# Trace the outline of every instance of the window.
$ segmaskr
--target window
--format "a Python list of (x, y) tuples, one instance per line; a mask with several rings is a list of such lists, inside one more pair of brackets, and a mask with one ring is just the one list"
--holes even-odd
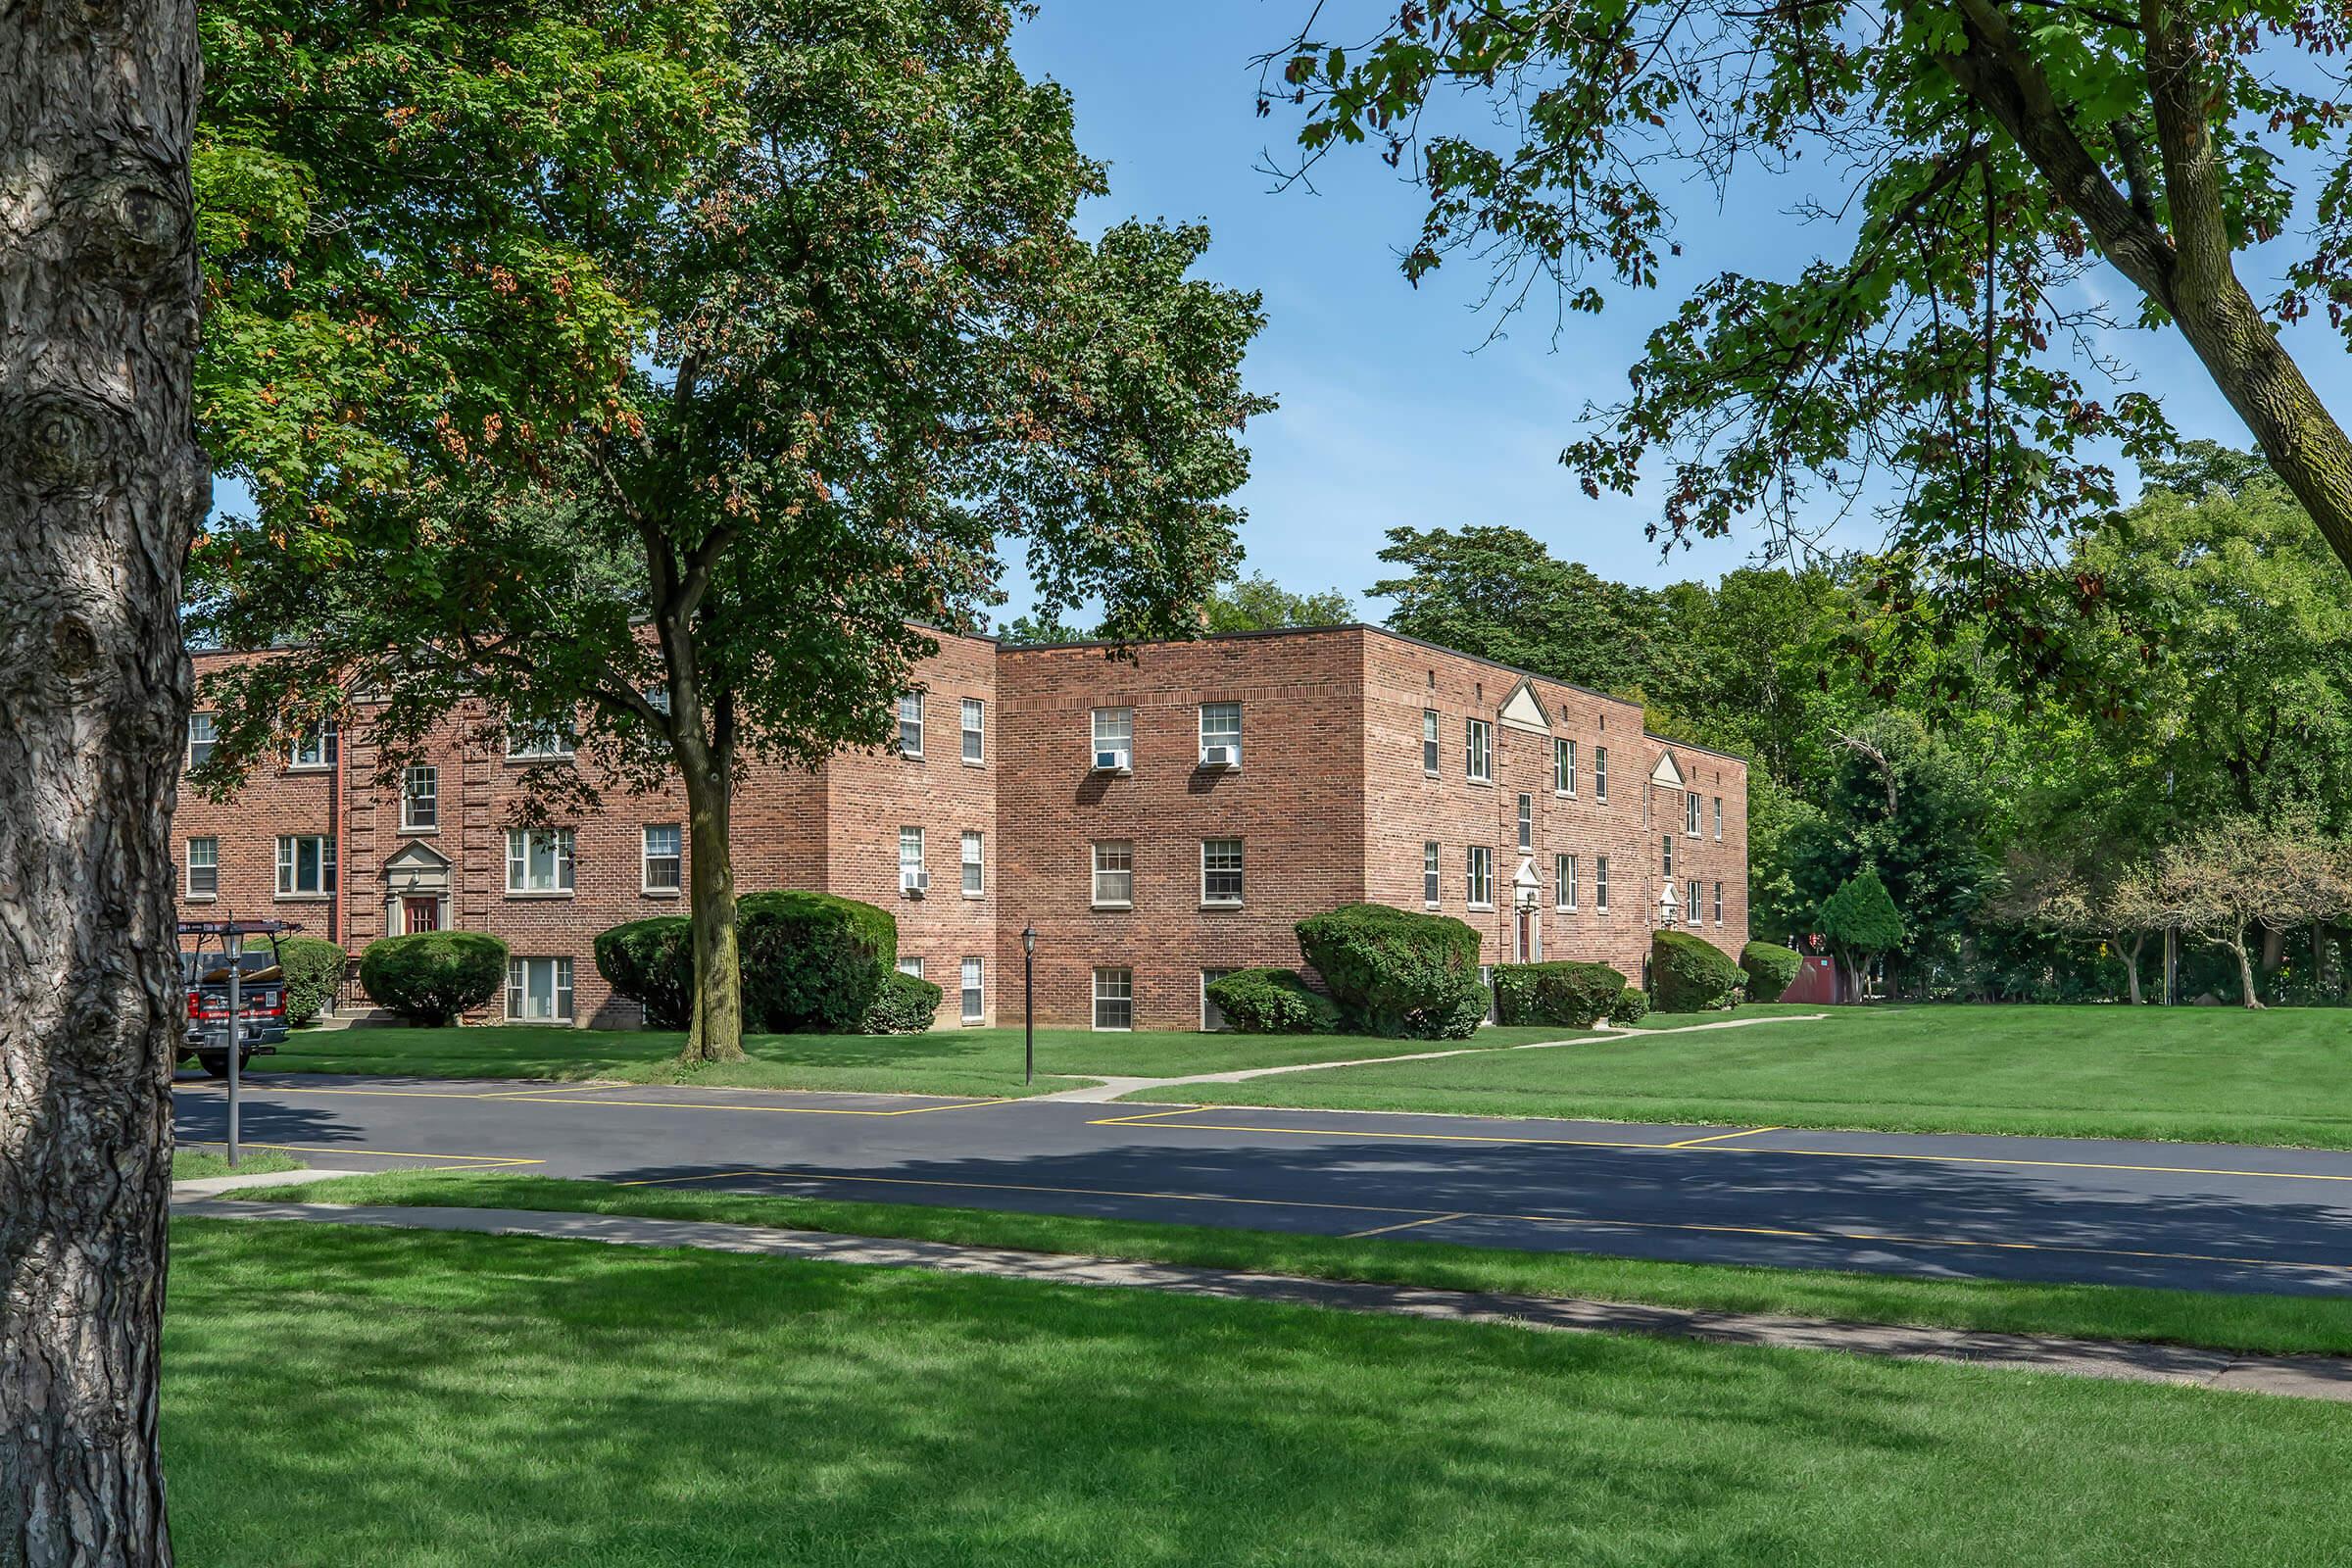
[(1686, 915), (1687, 923), (1694, 927), (1700, 923), (1701, 913), (1700, 896), (1702, 887), (1697, 879), (1690, 879), (1687, 885)]
[(1208, 991), (1208, 987), (1240, 971), (1230, 967), (1205, 968), (1200, 971), (1201, 996), (1200, 1028), (1208, 1032), (1218, 1032), (1228, 1028), (1228, 1021)]
[(1721, 796), (1713, 797), (1713, 838), (1720, 843), (1723, 837), (1723, 801)]
[(1555, 901), (1557, 908), (1564, 910), (1574, 910), (1578, 907), (1579, 886), (1579, 860), (1576, 855), (1556, 855), (1555, 859)]
[(1422, 744), (1424, 772), (1435, 777), (1441, 770), (1440, 715), (1435, 710), (1424, 710), (1422, 717), (1423, 746)]
[(187, 839), (186, 859), (186, 892), (189, 897), (209, 899), (218, 896), (219, 840), (209, 836)]
[(1207, 763), (1212, 748), (1227, 747), (1226, 761), (1228, 765), (1239, 766), (1241, 759), (1242, 731), (1242, 705), (1237, 702), (1201, 704), (1200, 710), (1200, 744), (1202, 762)]
[(985, 891), (984, 842), (982, 832), (965, 830), (960, 837), (960, 890), (967, 897), (981, 897)]
[(573, 1010), (573, 961), (567, 957), (518, 957), (510, 959), (507, 993), (507, 1018), (517, 1021), (568, 1022)]
[(1577, 760), (1576, 741), (1560, 738), (1553, 741), (1554, 791), (1563, 795), (1574, 795), (1576, 791)]
[(276, 891), (281, 896), (316, 896), (333, 893), (336, 887), (336, 840), (329, 835), (279, 836), (276, 842)]
[(548, 830), (510, 829), (507, 834), (507, 893), (512, 894), (556, 894), (572, 892), (574, 885), (573, 832), (567, 829)]
[(1702, 831), (1701, 814), (1701, 801), (1695, 792), (1686, 794), (1686, 831), (1689, 836), (1699, 837)]
[(924, 960), (920, 956), (901, 956), (896, 962), (898, 972), (921, 979), (924, 973)]
[(1092, 902), (1097, 907), (1131, 907), (1133, 892), (1133, 850), (1131, 841), (1106, 841), (1093, 844), (1093, 869)]
[(984, 964), (982, 958), (974, 956), (962, 957), (960, 964), (960, 1021), (967, 1024), (980, 1023), (984, 1017)]
[(1609, 861), (1607, 856), (1596, 857), (1595, 867), (1594, 898), (1596, 911), (1605, 912), (1609, 909)]
[(1522, 793), (1517, 796), (1517, 847), (1523, 854), (1533, 850), (1533, 798), (1530, 794)]
[(403, 773), (401, 804), (401, 827), (403, 831), (437, 831), (437, 769), (432, 765), (406, 766)]
[(642, 889), (650, 893), (674, 893), (680, 891), (682, 884), (682, 830), (679, 824), (646, 824), (643, 832)]
[(1490, 781), (1490, 726), (1485, 720), (1467, 719), (1466, 724), (1466, 777), (1473, 781)]
[(1670, 833), (1662, 837), (1663, 863), (1662, 867), (1663, 875), (1670, 881), (1674, 873), (1674, 839)]
[(1605, 803), (1608, 799), (1608, 785), (1607, 774), (1608, 751), (1606, 747), (1596, 746), (1593, 751), (1592, 769), (1595, 801)]
[(336, 759), (337, 739), (334, 725), (328, 721), (323, 721), (313, 729), (296, 737), (290, 750), (289, 766), (293, 768), (324, 768), (332, 765)]
[(923, 756), (924, 699), (920, 692), (902, 695), (898, 703), (900, 752), (906, 757), (918, 759)]
[(1468, 849), (1466, 859), (1467, 902), (1473, 907), (1493, 907), (1492, 851), (1484, 847), (1473, 846)]
[(657, 683), (642, 688), (639, 693), (646, 703), (662, 715), (668, 715), (671, 711), (671, 703), (670, 694), (665, 684)]
[(575, 741), (567, 726), (555, 721), (525, 722), (510, 717), (507, 728), (507, 757), (511, 760), (542, 760), (567, 759), (575, 754)]
[(188, 762), (191, 767), (200, 765), (207, 761), (212, 754), (217, 740), (217, 721), (214, 713), (198, 712), (190, 715), (188, 729)]
[(1096, 767), (1098, 771), (1126, 771), (1132, 768), (1133, 728), (1133, 710), (1127, 707), (1092, 710), (1092, 729)]
[(1236, 838), (1202, 840), (1201, 845), (1201, 900), (1202, 904), (1237, 905), (1243, 902), (1243, 840)]
[(961, 761), (971, 764), (982, 764), (985, 760), (985, 704), (981, 699), (961, 699), (960, 707)]
[(1432, 907), (1438, 906), (1441, 901), (1441, 847), (1437, 841), (1427, 841), (1424, 846), (1424, 863), (1423, 867), (1425, 903)]
[(1093, 970), (1093, 1023), (1096, 1030), (1127, 1030), (1133, 1027), (1133, 986), (1131, 969), (1123, 967), (1098, 967)]
[(1714, 923), (1721, 926), (1723, 919), (1723, 883), (1717, 880), (1713, 885), (1712, 914)]
[(902, 892), (919, 891), (925, 866), (924, 844), (924, 830), (918, 826), (902, 826), (899, 832), (898, 865)]

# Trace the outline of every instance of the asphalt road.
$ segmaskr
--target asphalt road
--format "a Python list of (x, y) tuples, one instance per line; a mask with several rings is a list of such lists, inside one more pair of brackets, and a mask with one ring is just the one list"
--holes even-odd
[[(261, 1075), (245, 1084), (242, 1135), (325, 1167), (449, 1166), (722, 1190), (1131, 1218), (1214, 1226), (1699, 1261), (2297, 1295), (2352, 1296), (2352, 1153), (2107, 1141), (1651, 1126), (1400, 1114), (609, 1086)], [(179, 1139), (218, 1142), (225, 1132), (224, 1089), (210, 1081), (181, 1081), (175, 1095)]]

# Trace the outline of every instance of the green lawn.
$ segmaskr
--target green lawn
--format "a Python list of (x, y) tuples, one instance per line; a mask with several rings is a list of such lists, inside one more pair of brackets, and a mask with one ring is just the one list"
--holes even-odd
[(175, 1182), (233, 1175), (246, 1175), (293, 1171), (305, 1168), (304, 1162), (288, 1154), (274, 1151), (241, 1149), (239, 1164), (233, 1168), (227, 1163), (224, 1146), (209, 1145), (176, 1148), (172, 1155), (172, 1179)]
[(2352, 1300), (1977, 1280), (1936, 1280), (1842, 1272), (1686, 1264), (1571, 1253), (1521, 1251), (1396, 1240), (1354, 1240), (1080, 1217), (612, 1185), (598, 1182), (465, 1172), (390, 1172), (257, 1192), (256, 1200), (497, 1208), (643, 1215), (1093, 1255), (1311, 1277), (1987, 1331), (2190, 1344), (2247, 1352), (2352, 1354)]
[(1155, 1098), (1216, 1103), (1438, 1111), (1635, 1121), (2140, 1138), (2352, 1149), (2352, 1010), (1927, 1005), (1834, 1009), (1830, 1018), (1370, 1067), (1339, 1069), (1227, 1085), (1193, 1086)]
[[(1443, 1049), (1445, 1045), (1339, 1035), (1268, 1036), (1191, 1032), (1098, 1033), (1080, 1029), (1040, 1029), (1037, 1034), (1037, 1084), (1023, 1088), (1023, 1036), (1019, 1028), (941, 1029), (918, 1035), (768, 1035), (747, 1039), (747, 1061), (685, 1073), (675, 1060), (683, 1037), (676, 1032), (502, 1026), (447, 1029), (363, 1028), (299, 1032), (268, 1060), (264, 1071), (576, 1079), (596, 1077), (751, 1087), (996, 1096), (1048, 1093), (1105, 1076), (1168, 1076), (1307, 1061), (1340, 1060)], [(1477, 1045), (1556, 1039), (1576, 1033), (1555, 1027), (1482, 1030)]]
[(367, 1562), (371, 1568), (915, 1565), (1448, 1565), (1532, 1563), (1734, 1565), (2317, 1563), (2352, 1561), (2352, 1514), (2340, 1507), (2343, 1411), (2324, 1404), (1860, 1358), (1422, 1322), (1230, 1301), (578, 1243), (299, 1225), (179, 1221), (170, 1285), (162, 1424), (179, 1561), (190, 1568)]

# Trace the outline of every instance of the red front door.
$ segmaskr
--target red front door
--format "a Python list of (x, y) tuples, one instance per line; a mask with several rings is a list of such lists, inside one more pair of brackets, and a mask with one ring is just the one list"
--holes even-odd
[(405, 933), (412, 934), (434, 931), (439, 928), (439, 900), (435, 897), (411, 897), (403, 899), (403, 922)]

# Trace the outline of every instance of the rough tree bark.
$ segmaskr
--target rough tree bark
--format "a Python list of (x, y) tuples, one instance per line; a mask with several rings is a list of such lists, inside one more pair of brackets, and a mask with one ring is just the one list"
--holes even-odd
[(190, 411), (198, 289), (188, 161), (200, 73), (193, 0), (0, 0), (0, 1563), (13, 1568), (169, 1564), (171, 1554), (156, 1437), (170, 1146), (169, 1078), (181, 1024), (169, 832), (190, 683), (177, 618), (183, 555), (209, 496), (209, 470), (193, 439)]

